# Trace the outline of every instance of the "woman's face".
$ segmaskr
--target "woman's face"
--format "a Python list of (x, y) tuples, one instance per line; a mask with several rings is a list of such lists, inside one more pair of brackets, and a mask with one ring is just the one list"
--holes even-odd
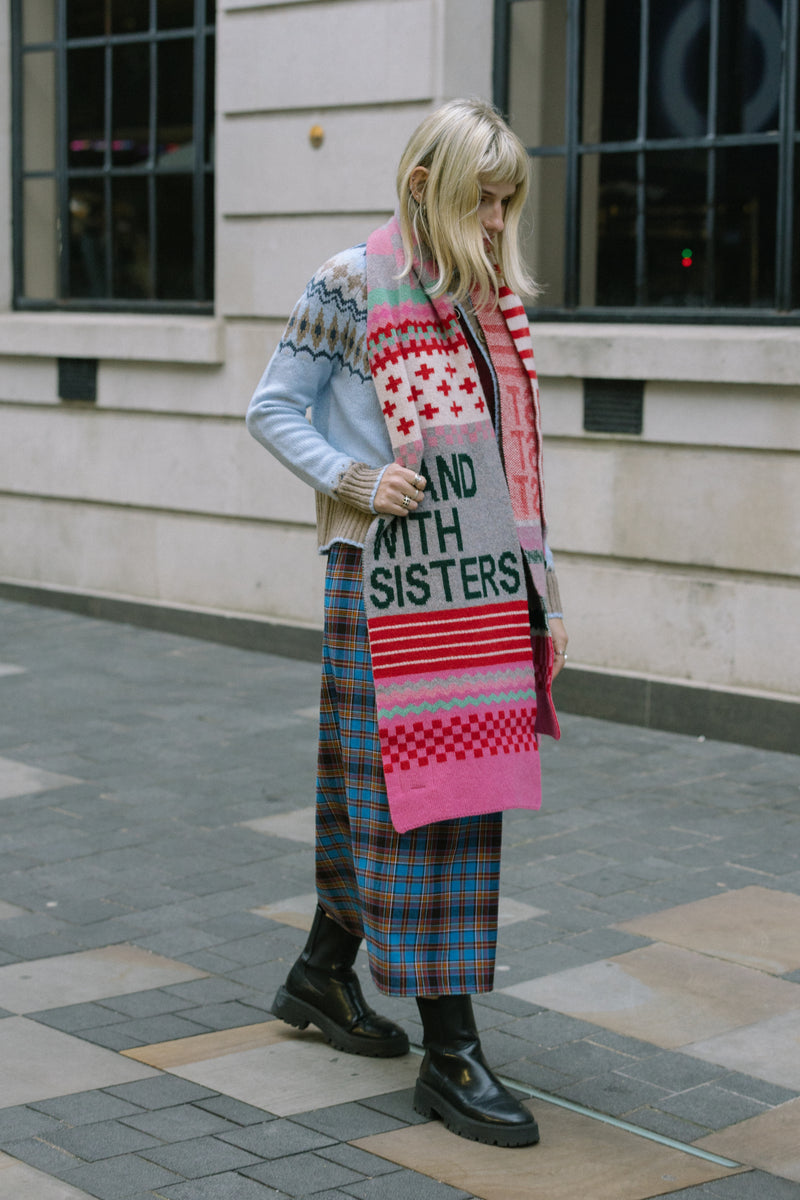
[(478, 209), (478, 216), (483, 229), (490, 237), (503, 232), (506, 206), (516, 190), (516, 186), (512, 184), (481, 182), (481, 196)]

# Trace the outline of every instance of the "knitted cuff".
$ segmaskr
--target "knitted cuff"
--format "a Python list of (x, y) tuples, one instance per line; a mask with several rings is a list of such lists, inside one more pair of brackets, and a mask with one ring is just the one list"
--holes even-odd
[(545, 574), (546, 580), (546, 596), (547, 610), (550, 615), (561, 615), (563, 611), (561, 601), (559, 587), (557, 577), (555, 571), (551, 569), (547, 569)]
[(353, 463), (342, 474), (335, 489), (336, 498), (364, 512), (374, 513), (373, 500), (378, 482), (385, 468), (373, 468), (364, 463)]

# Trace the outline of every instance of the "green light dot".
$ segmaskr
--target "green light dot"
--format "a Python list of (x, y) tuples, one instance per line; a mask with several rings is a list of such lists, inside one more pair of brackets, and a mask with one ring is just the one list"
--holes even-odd
[(685, 248), (682, 252), (682, 257), (687, 257), (691, 258), (693, 251), (689, 248)]

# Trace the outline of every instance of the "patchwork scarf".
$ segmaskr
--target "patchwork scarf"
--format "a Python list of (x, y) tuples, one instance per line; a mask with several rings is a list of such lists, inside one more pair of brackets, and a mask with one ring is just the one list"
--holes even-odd
[(428, 482), (419, 508), (402, 518), (379, 517), (372, 523), (364, 550), (364, 591), (384, 773), (393, 825), (400, 832), (438, 821), (521, 807), (537, 809), (541, 802), (537, 732), (560, 735), (550, 697), (552, 646), (544, 621), (531, 633), (523, 555), (539, 596), (545, 595), (538, 391), (527, 317), (519, 299), (502, 285), (498, 310), (477, 313), (498, 382), (498, 438), (481, 388), (478, 370), (453, 303), (445, 296), (433, 300), (426, 289), (435, 277), (432, 265), (415, 261), (411, 274), (398, 280), (404, 258), (398, 222), (395, 217), (367, 239), (367, 349), (372, 375), (397, 462), (423, 475)]

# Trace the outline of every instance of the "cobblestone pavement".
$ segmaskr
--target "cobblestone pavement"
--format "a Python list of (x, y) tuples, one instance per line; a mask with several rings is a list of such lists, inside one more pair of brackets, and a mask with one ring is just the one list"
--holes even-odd
[[(675, 1200), (798, 1200), (800, 1176), (800, 758), (566, 715), (561, 742), (544, 744), (545, 801), (541, 814), (511, 812), (506, 821), (496, 990), (476, 1003), (485, 1051), (496, 1069), (528, 1098), (543, 1130), (540, 1146), (506, 1151), (466, 1142), (414, 1113), (411, 1100), (418, 1056), (384, 1061), (341, 1055), (311, 1029), (301, 1033), (270, 1017), (270, 999), (304, 942), (313, 906), (313, 800), (318, 670), (312, 665), (10, 602), (0, 602), (0, 1193), (3, 1200), (250, 1200), (302, 1196), (397, 1200), (639, 1200), (668, 1193)], [(413, 1000), (378, 998), (361, 963), (367, 995), (420, 1040)]]

